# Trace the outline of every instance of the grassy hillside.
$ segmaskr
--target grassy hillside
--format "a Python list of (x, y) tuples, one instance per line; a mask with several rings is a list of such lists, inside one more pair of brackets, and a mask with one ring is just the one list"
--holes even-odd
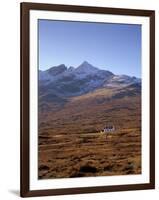
[[(61, 104), (49, 102), (39, 102), (39, 179), (54, 178), (76, 177), (93, 176), (121, 175), (132, 174), (137, 174), (141, 173), (141, 97), (140, 92), (132, 87), (122, 89), (102, 88), (80, 96), (70, 98), (66, 100)], [(114, 125), (116, 130), (106, 138), (105, 134), (99, 132), (108, 124)], [(41, 105), (45, 105), (48, 109), (41, 109)]]

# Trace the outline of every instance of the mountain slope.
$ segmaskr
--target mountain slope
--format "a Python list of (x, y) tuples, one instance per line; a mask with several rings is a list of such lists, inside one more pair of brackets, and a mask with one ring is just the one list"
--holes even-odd
[(141, 81), (141, 80), (135, 77), (131, 77), (126, 75), (115, 75), (111, 72), (106, 70), (102, 70), (97, 68), (85, 61), (83, 63), (76, 68), (72, 67), (68, 68), (63, 64), (58, 66), (53, 67), (45, 71), (39, 71), (39, 101), (43, 100), (47, 101), (47, 97), (49, 97), (48, 100), (49, 103), (51, 98), (54, 103), (54, 98), (53, 98), (55, 95), (55, 102), (57, 98), (57, 97), (61, 99), (65, 99), (70, 97), (82, 95), (93, 91), (100, 88), (120, 88), (128, 86), (132, 84), (139, 83), (140, 85)]
[[(98, 176), (123, 175), (130, 174), (141, 174), (141, 97), (138, 93), (138, 87), (132, 85), (124, 88), (100, 88), (88, 93), (79, 96), (69, 97), (63, 105), (59, 106), (60, 104), (50, 103), (50, 109), (45, 112), (39, 112), (39, 178), (43, 179), (56, 178)], [(107, 125), (114, 125), (116, 131), (111, 134), (109, 134), (107, 140), (105, 134), (101, 134), (101, 130)], [(43, 170), (43, 166), (47, 166), (47, 170)]]

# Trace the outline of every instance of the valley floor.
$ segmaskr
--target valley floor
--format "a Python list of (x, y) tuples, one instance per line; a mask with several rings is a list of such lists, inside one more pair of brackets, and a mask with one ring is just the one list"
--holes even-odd
[[(60, 178), (98, 176), (103, 176), (141, 174), (141, 101), (140, 96), (128, 97), (114, 99), (110, 101), (98, 94), (96, 97), (94, 94), (71, 99), (61, 110), (48, 112), (39, 115), (39, 162), (38, 160), (39, 168), (39, 179)], [(105, 134), (100, 132), (107, 123), (108, 125), (111, 121), (116, 128), (116, 130), (106, 138)]]
[(110, 135), (106, 138), (105, 134), (97, 132), (97, 133), (78, 134), (66, 135), (57, 135), (45, 138), (46, 142), (39, 146), (39, 179), (57, 178), (76, 177), (101, 176), (116, 175), (137, 174), (141, 174), (141, 142), (140, 131), (136, 129), (126, 129), (124, 130), (118, 131)]

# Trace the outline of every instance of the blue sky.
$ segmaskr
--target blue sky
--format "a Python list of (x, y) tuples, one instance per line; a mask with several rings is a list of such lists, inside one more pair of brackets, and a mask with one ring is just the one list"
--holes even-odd
[(83, 61), (87, 61), (93, 65), (97, 67), (102, 69), (109, 70), (116, 74), (125, 74), (138, 77), (141, 77), (141, 25), (120, 24), (98, 23), (76, 22), (65, 21), (43, 20), (39, 20), (39, 67), (41, 70), (45, 70), (49, 68), (60, 64), (64, 64), (69, 67), (70, 66), (78, 67)]

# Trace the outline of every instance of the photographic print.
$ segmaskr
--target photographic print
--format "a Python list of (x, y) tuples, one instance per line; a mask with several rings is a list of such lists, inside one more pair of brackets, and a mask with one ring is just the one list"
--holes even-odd
[(97, 7), (62, 5), (31, 3), (21, 3), (21, 197), (49, 195), (55, 195), (102, 192), (147, 189), (154, 189), (155, 179), (155, 117), (155, 85), (155, 30), (155, 13), (151, 10), (139, 10)]
[(141, 89), (142, 82), (141, 73), (141, 25), (79, 22), (70, 22), (47, 20), (38, 20), (39, 52), (39, 68), (38, 119), (38, 132), (39, 166), (38, 171), (40, 179), (53, 178), (66, 178), (96, 176), (104, 176), (134, 174), (140, 174), (142, 170), (141, 163)]

